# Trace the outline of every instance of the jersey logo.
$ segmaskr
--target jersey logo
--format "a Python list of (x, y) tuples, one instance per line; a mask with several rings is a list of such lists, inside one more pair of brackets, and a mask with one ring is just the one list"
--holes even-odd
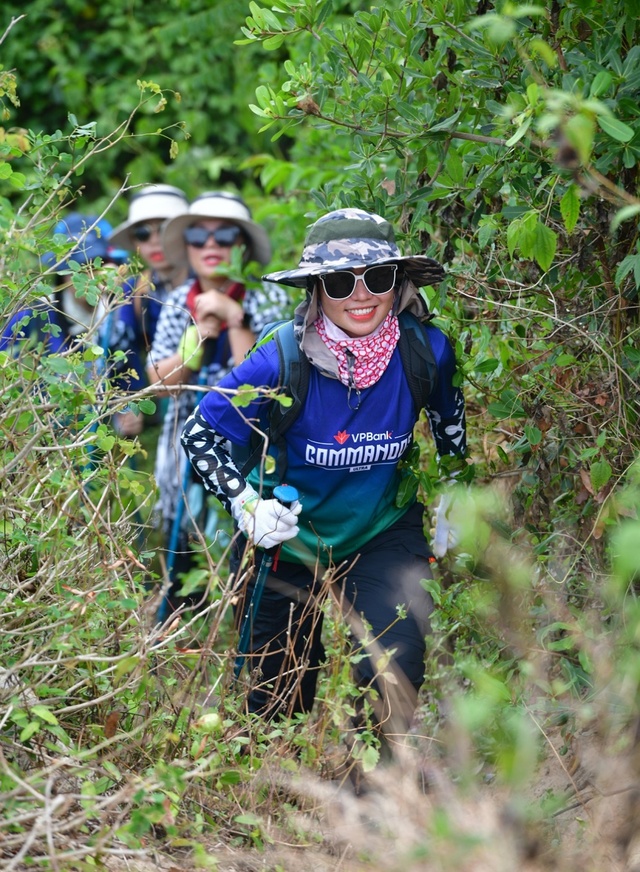
[(339, 431), (335, 436), (334, 434), (334, 439), (340, 444), (344, 444), (349, 438), (349, 434), (345, 431)]

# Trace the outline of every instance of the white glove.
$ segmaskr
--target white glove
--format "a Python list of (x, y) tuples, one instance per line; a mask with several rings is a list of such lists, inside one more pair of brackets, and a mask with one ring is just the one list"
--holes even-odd
[(441, 494), (439, 502), (433, 516), (434, 526), (432, 549), (435, 557), (442, 558), (450, 548), (455, 548), (460, 542), (460, 532), (452, 511), (455, 501), (455, 492), (446, 491)]
[(237, 521), (239, 528), (253, 544), (267, 550), (273, 548), (298, 535), (299, 529), (297, 521), (303, 505), (297, 500), (288, 508), (276, 499), (261, 499), (253, 489), (248, 487), (242, 494), (234, 499), (233, 514)]

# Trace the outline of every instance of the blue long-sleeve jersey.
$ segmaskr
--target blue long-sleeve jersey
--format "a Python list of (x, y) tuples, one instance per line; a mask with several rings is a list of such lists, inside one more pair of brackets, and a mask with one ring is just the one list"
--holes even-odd
[[(398, 507), (396, 498), (401, 478), (398, 462), (411, 443), (417, 418), (398, 347), (380, 380), (360, 392), (358, 408), (350, 407), (347, 386), (311, 367), (309, 387), (302, 410), (284, 434), (287, 453), (287, 483), (297, 488), (303, 508), (299, 520), (300, 532), (297, 538), (282, 545), (282, 559), (298, 562), (308, 562), (310, 552), (325, 562), (328, 552), (337, 561), (355, 552), (404, 514), (409, 506)], [(219, 455), (220, 437), (243, 447), (249, 444), (252, 429), (250, 421), (258, 421), (264, 398), (259, 398), (244, 408), (232, 404), (230, 393), (244, 385), (277, 388), (280, 365), (275, 341), (258, 347), (217, 385), (221, 390), (208, 393), (194, 415), (201, 426), (186, 427), (183, 444), (192, 459), (213, 449), (214, 444)], [(456, 362), (448, 338), (436, 327), (426, 325), (439, 375), (426, 407), (438, 454), (464, 454), (467, 446), (462, 391), (452, 383)], [(205, 486), (218, 496), (225, 497), (225, 481), (233, 481), (218, 469), (205, 478)], [(248, 475), (248, 482), (260, 491), (259, 468)]]

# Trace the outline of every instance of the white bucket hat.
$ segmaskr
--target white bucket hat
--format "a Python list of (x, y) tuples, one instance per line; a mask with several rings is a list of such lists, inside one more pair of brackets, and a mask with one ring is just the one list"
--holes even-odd
[(252, 220), (250, 210), (241, 198), (228, 192), (205, 192), (194, 199), (187, 212), (169, 221), (163, 230), (163, 248), (168, 259), (175, 264), (187, 263), (187, 250), (183, 235), (185, 229), (201, 220), (218, 219), (240, 226), (246, 235), (249, 245), (248, 255), (250, 260), (254, 260), (265, 266), (271, 260), (271, 247), (266, 231), (258, 224)]
[(189, 206), (188, 200), (185, 193), (180, 189), (174, 186), (158, 184), (145, 187), (135, 194), (130, 201), (127, 220), (116, 227), (108, 239), (111, 246), (130, 249), (135, 247), (135, 242), (130, 233), (132, 227), (145, 221), (158, 220), (170, 220), (186, 212)]

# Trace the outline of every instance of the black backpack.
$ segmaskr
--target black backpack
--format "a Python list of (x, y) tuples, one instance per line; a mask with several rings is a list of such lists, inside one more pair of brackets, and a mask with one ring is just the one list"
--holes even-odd
[[(276, 342), (279, 359), (279, 385), (278, 392), (291, 398), (291, 404), (287, 406), (273, 399), (261, 419), (260, 430), (268, 435), (269, 444), (277, 446), (276, 474), (279, 482), (284, 481), (286, 469), (286, 449), (284, 445), (283, 435), (297, 417), (307, 395), (311, 364), (300, 348), (294, 334), (294, 322), (290, 320), (271, 322), (264, 327), (255, 343), (254, 348), (272, 340)], [(422, 321), (411, 312), (403, 311), (399, 314), (400, 337), (398, 345), (417, 417), (437, 384), (437, 368), (433, 352)], [(265, 454), (265, 441), (259, 432), (253, 430), (249, 447), (241, 450), (234, 446), (234, 458), (244, 478), (258, 464)]]

